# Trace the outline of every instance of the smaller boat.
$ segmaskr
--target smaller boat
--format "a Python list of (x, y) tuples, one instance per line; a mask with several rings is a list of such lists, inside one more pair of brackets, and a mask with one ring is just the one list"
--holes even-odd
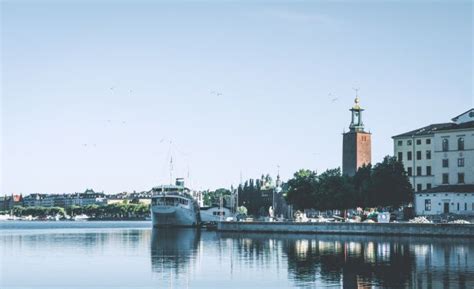
[(233, 217), (232, 211), (228, 208), (221, 206), (213, 205), (215, 206), (205, 207), (201, 207), (200, 210), (201, 222), (204, 224), (209, 224), (216, 223), (220, 221), (224, 221), (228, 220), (229, 217)]
[(80, 214), (82, 215), (78, 215), (74, 217), (74, 221), (87, 221), (89, 218), (90, 217), (84, 214)]

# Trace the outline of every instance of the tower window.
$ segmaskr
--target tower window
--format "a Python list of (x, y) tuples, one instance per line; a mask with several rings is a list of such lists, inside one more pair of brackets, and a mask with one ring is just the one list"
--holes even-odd
[(417, 169), (417, 176), (421, 176), (422, 174), (422, 168), (423, 167), (419, 166), (415, 169)]
[(458, 167), (464, 167), (464, 158), (458, 158)]
[(458, 173), (458, 183), (462, 184), (463, 182), (464, 184), (464, 173)]
[(417, 145), (421, 145), (421, 141), (422, 143), (421, 139), (417, 139), (416, 142)]
[(431, 144), (431, 139), (426, 139), (426, 144)]
[(430, 176), (432, 172), (431, 171), (431, 166), (427, 166), (426, 169), (426, 175)]
[(412, 140), (408, 140), (407, 143), (408, 146), (411, 146), (412, 144)]
[(408, 152), (407, 153), (407, 160), (410, 160), (408, 161), (412, 160), (412, 152), (410, 151)]
[(403, 142), (404, 141), (399, 140), (397, 143), (398, 146), (402, 146)]
[(463, 139), (462, 137), (458, 139), (458, 150), (464, 150), (464, 137)]
[(431, 150), (427, 150), (426, 153), (426, 159), (429, 159), (427, 160), (431, 159)]
[(449, 142), (447, 138), (444, 138), (442, 141), (442, 150), (444, 151), (448, 151), (449, 149)]

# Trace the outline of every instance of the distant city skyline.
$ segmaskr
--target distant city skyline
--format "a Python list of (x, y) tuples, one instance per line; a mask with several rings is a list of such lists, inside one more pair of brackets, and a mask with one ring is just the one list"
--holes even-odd
[(173, 177), (191, 177), (187, 184), (196, 189), (238, 186), (240, 179), (258, 178), (262, 173), (276, 176), (278, 168), (284, 181), (301, 168), (321, 171), (342, 166), (342, 133), (349, 130), (350, 112), (357, 87), (364, 112), (365, 130), (372, 132), (372, 162), (380, 162), (384, 156), (393, 154), (392, 136), (433, 123), (445, 122), (474, 106), (473, 81), (473, 5), (470, 1), (442, 2), (374, 2), (352, 3), (308, 2), (183, 2), (81, 1), (61, 2), (2, 1), (1, 6), (1, 141), (0, 194), (60, 193), (81, 192), (88, 188), (109, 193), (146, 190), (169, 181), (170, 140), (173, 144)]

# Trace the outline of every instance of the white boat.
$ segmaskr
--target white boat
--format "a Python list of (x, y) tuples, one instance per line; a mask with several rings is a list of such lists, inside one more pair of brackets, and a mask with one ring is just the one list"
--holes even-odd
[(221, 221), (225, 221), (229, 219), (227, 218), (233, 218), (234, 217), (231, 210), (228, 208), (215, 205), (215, 206), (206, 207), (202, 207), (200, 208), (200, 212), (201, 220), (203, 224), (210, 223), (215, 223)]
[(82, 215), (78, 215), (74, 217), (74, 221), (87, 221), (89, 218), (90, 217), (84, 214), (80, 214)]
[(195, 199), (190, 194), (190, 190), (184, 186), (184, 182), (182, 178), (178, 178), (175, 185), (166, 185), (158, 187), (154, 187), (152, 190), (151, 213), (152, 223), (153, 227), (194, 227), (199, 226), (201, 222), (200, 220), (199, 207)]

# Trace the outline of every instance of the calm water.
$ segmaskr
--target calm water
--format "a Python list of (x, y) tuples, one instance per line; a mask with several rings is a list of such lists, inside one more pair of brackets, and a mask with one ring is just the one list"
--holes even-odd
[(188, 229), (172, 230), (151, 230), (148, 222), (0, 222), (0, 288), (236, 288), (466, 288), (474, 288), (474, 243), (472, 239), (426, 238), (406, 238), (321, 235), (239, 234), (221, 233)]

